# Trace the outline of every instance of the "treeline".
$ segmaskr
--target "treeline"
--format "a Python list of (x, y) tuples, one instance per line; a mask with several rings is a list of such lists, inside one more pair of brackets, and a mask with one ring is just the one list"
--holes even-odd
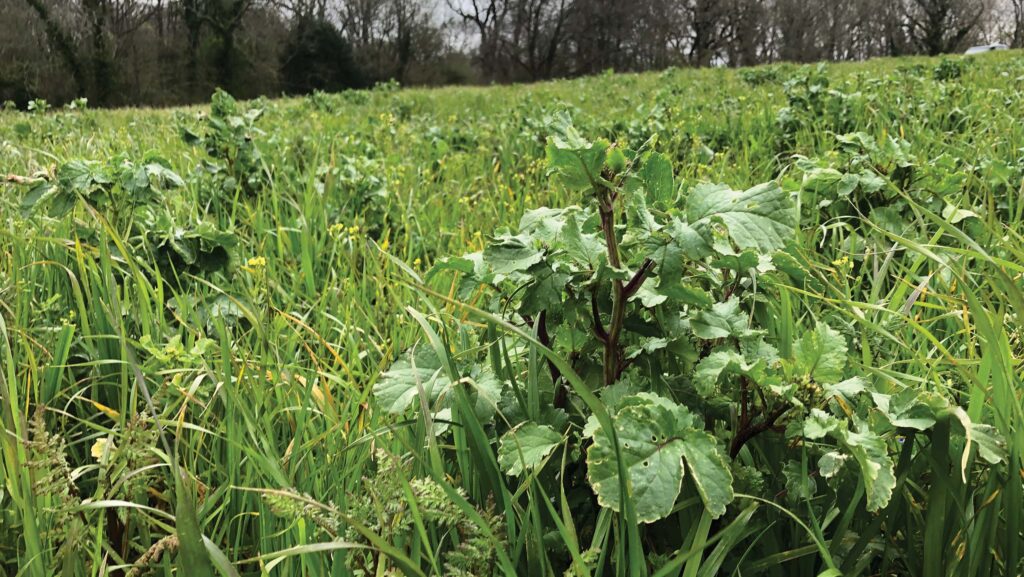
[(1024, 0), (3, 0), (0, 4), (0, 99), (23, 104), (36, 97), (58, 104), (85, 95), (91, 105), (170, 104), (204, 101), (217, 85), (241, 97), (361, 87), (392, 79), (406, 85), (526, 81), (590, 74), (608, 69), (636, 71), (676, 66), (738, 66), (777, 61), (853, 60), (877, 56), (958, 52), (971, 44), (997, 41), (1024, 47)]

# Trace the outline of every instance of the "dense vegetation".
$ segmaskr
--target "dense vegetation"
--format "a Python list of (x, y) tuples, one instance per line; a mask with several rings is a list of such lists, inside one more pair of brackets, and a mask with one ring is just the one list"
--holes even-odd
[(0, 161), (8, 174), (0, 201), (0, 399), (3, 484), (0, 488), (0, 568), (18, 575), (322, 575), (1013, 575), (1022, 571), (1022, 483), (1021, 312), (1024, 308), (1024, 124), (1024, 56), (1013, 52), (972, 59), (896, 59), (849, 65), (682, 71), (596, 77), (538, 85), (480, 89), (397, 90), (392, 86), (288, 100), (239, 102), (218, 92), (208, 108), (93, 111), (84, 106), (0, 113)]

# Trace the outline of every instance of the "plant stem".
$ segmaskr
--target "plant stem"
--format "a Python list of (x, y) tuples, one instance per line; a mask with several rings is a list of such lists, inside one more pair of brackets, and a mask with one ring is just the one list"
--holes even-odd
[(772, 428), (777, 420), (791, 407), (787, 404), (783, 404), (772, 411), (763, 415), (762, 420), (754, 424), (748, 424), (740, 429), (736, 434), (730, 446), (730, 458), (735, 459), (744, 445), (750, 440), (756, 436)]
[[(626, 297), (625, 288), (621, 279), (615, 278), (612, 282), (612, 309), (611, 318), (604, 344), (604, 381), (605, 387), (613, 384), (620, 374), (621, 351), (619, 349), (619, 341), (625, 314), (625, 305)], [(598, 195), (600, 216), (608, 254), (608, 261), (610, 266), (615, 269), (621, 269), (621, 263), (617, 238), (615, 230), (614, 202), (616, 197), (613, 191), (607, 188), (601, 188)]]

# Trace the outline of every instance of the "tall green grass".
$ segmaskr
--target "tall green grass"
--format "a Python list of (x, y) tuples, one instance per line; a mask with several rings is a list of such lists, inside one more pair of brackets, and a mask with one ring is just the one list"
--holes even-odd
[[(672, 70), (658, 74), (606, 76), (528, 86), (363, 92), (249, 104), (267, 108), (258, 139), (270, 184), (256, 196), (214, 196), (197, 180), (191, 181), (175, 214), (208, 219), (239, 237), (229, 269), (209, 274), (168, 273), (153, 252), (130, 249), (132, 215), (103, 214), (83, 206), (64, 219), (20, 215), (21, 186), (0, 187), (0, 396), (3, 418), (0, 500), (0, 565), (9, 575), (124, 575), (143, 559), (153, 574), (347, 575), (346, 557), (369, 555), (378, 574), (446, 575), (446, 553), (466, 536), (451, 528), (463, 519), (479, 530), (471, 550), (492, 553), (500, 575), (575, 575), (1016, 575), (1022, 570), (1024, 419), (1021, 380), (1024, 249), (1024, 127), (1017, 116), (1024, 98), (1024, 58), (1012, 52), (970, 61), (956, 81), (935, 80), (930, 59), (885, 60), (829, 67), (830, 88), (857, 97), (788, 133), (779, 127), (785, 80), (803, 72), (793, 65), (773, 67), (778, 80), (753, 86), (726, 70)], [(588, 507), (530, 477), (504, 477), (488, 434), (463, 395), (454, 400), (450, 423), (435, 422), (425, 406), (401, 419), (388, 418), (372, 402), (371, 388), (398, 353), (411, 346), (432, 347), (443, 360), (477, 352), (469, 336), (448, 328), (459, 324), (490, 331), (489, 359), (497, 375), (512, 382), (535, 411), (546, 360), (565, 363), (528, 332), (529, 366), (512, 364), (503, 334), (522, 330), (483, 310), (482, 302), (455, 298), (456, 287), (421, 282), (423, 271), (440, 257), (481, 248), (484, 238), (531, 208), (576, 202), (548, 183), (543, 167), (544, 115), (567, 108), (587, 134), (636, 143), (655, 133), (684, 186), (718, 180), (738, 187), (777, 178), (794, 193), (801, 187), (793, 156), (832, 159), (838, 132), (862, 131), (879, 140), (897, 134), (908, 142), (918, 175), (944, 155), (957, 159), (958, 187), (941, 202), (978, 213), (970, 232), (896, 186), (894, 194), (909, 216), (898, 231), (864, 213), (847, 219), (809, 210), (794, 246), (814, 282), (785, 287), (758, 312), (760, 325), (783, 344), (819, 317), (841, 320), (860, 348), (850, 362), (877, 385), (908, 385), (954, 398), (972, 421), (994, 425), (1006, 442), (1007, 464), (983, 468), (957, 444), (953, 422), (901, 440), (893, 500), (878, 514), (864, 511), (864, 486), (841, 487), (836, 501), (739, 494), (725, 520), (712, 521), (692, 489), (684, 492), (670, 519), (682, 547), (651, 553), (646, 528), (606, 509), (582, 526), (578, 512)], [(23, 177), (70, 159), (159, 154), (183, 175), (193, 172), (204, 155), (177, 137), (202, 109), (0, 113), (0, 169)], [(350, 187), (322, 175), (355, 157), (370, 159), (388, 195), (372, 208), (383, 217), (345, 212)], [(747, 445), (759, 461), (782, 462), (779, 438), (767, 435)], [(401, 533), (381, 525), (391, 503), (408, 502)], [(604, 405), (580, 381), (573, 391), (600, 417)], [(885, 250), (854, 255), (847, 240), (854, 234)], [(570, 456), (557, 452), (550, 457), (565, 479)], [(200, 304), (219, 298), (220, 317)]]

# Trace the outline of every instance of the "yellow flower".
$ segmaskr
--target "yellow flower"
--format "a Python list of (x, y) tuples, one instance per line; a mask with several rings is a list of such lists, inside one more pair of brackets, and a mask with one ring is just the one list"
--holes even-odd
[(422, 262), (423, 261), (419, 258), (416, 258), (413, 262), (414, 267), (420, 268), (419, 267), (421, 266)]
[(101, 460), (103, 457), (109, 446), (109, 450), (112, 451), (116, 448), (113, 442), (107, 437), (97, 439), (91, 447), (90, 451), (91, 455), (94, 459)]
[(258, 274), (266, 267), (266, 259), (261, 256), (259, 257), (253, 257), (248, 259), (241, 269), (251, 274)]
[(335, 223), (331, 225), (328, 229), (331, 234), (336, 235), (343, 233), (346, 229), (346, 225), (343, 223)]

